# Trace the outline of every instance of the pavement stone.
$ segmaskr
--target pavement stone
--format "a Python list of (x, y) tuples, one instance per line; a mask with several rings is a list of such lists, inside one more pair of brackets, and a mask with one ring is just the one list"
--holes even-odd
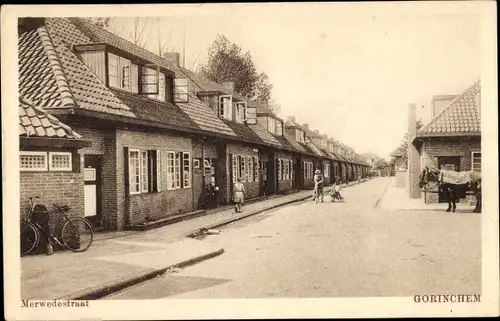
[[(154, 229), (146, 231), (125, 231), (98, 233), (90, 249), (82, 253), (75, 253), (67, 251), (57, 252), (50, 256), (44, 255), (29, 255), (21, 258), (21, 295), (23, 299), (91, 298), (110, 293), (162, 273), (171, 267), (194, 263), (202, 259), (207, 259), (223, 253), (224, 249), (194, 239), (186, 238), (186, 236), (202, 229), (242, 219), (269, 209), (309, 198), (312, 194), (312, 190), (304, 190), (299, 192), (279, 197), (274, 197), (258, 202), (245, 205), (242, 213), (235, 213), (233, 208)], [(352, 183), (348, 186), (354, 186), (358, 183)]]

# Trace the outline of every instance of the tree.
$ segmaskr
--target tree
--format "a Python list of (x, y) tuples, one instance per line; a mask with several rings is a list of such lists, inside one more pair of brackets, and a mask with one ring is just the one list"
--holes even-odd
[(265, 72), (258, 73), (249, 52), (243, 52), (242, 48), (228, 40), (224, 35), (218, 34), (208, 51), (208, 59), (207, 63), (200, 66), (198, 71), (203, 75), (212, 81), (220, 83), (232, 81), (235, 85), (235, 92), (253, 101), (259, 102), (275, 112), (279, 110), (280, 106), (272, 97), (272, 86), (270, 83), (269, 78)]

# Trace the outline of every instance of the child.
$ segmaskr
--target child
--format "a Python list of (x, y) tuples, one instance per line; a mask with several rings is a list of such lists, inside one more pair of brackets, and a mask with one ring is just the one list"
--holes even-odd
[(245, 189), (243, 183), (241, 182), (241, 178), (238, 178), (236, 183), (234, 184), (233, 195), (233, 200), (235, 204), (235, 212), (241, 212), (241, 207), (244, 202), (244, 199), (246, 195)]
[(314, 180), (314, 188), (313, 201), (315, 200), (318, 202), (321, 198), (321, 202), (323, 202), (323, 178), (319, 169), (315, 171)]
[(340, 193), (340, 187), (337, 182), (338, 181), (335, 181), (331, 189), (330, 194), (332, 198), (332, 201), (339, 200), (337, 201), (342, 201), (344, 200)]

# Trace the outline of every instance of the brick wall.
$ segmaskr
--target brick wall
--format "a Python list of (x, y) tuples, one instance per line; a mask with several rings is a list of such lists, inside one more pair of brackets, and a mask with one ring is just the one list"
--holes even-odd
[[(226, 161), (228, 165), (226, 169), (227, 171), (227, 177), (228, 177), (226, 185), (226, 199), (229, 201), (232, 197), (232, 180), (230, 175), (231, 171), (232, 161), (229, 156), (231, 155), (254, 156), (258, 157), (259, 155), (258, 150), (248, 146), (236, 144), (228, 144), (226, 151)], [(260, 188), (260, 178), (259, 181), (247, 182), (243, 182), (246, 192), (246, 198), (253, 198), (259, 196)]]
[[(449, 138), (429, 139), (425, 139), (423, 145), (420, 150), (421, 162), (422, 166), (430, 166), (428, 167), (438, 168), (438, 157), (443, 156), (460, 156), (460, 171), (467, 171), (471, 170), (471, 155), (472, 151), (481, 151), (481, 141), (479, 137), (465, 137), (463, 138)], [(438, 193), (428, 193), (426, 197), (426, 203), (437, 203), (439, 198)]]
[[(311, 178), (305, 178), (304, 175), (304, 171), (301, 172), (301, 173), (303, 180), (303, 188), (308, 189), (310, 189), (314, 187), (314, 178), (313, 180), (314, 174), (314, 167), (313, 170), (313, 174)], [(308, 156), (304, 156), (301, 158), (301, 162), (312, 162), (314, 165), (314, 160), (312, 157)]]
[[(84, 189), (83, 176), (81, 171), (82, 161), (75, 150), (69, 150), (36, 149), (39, 151), (72, 152), (73, 172), (53, 172), (49, 171), (43, 172), (30, 172), (20, 171), (20, 217), (24, 218), (29, 208), (29, 197), (36, 196), (40, 196), (39, 203), (45, 205), (49, 211), (52, 211), (52, 204), (67, 205), (72, 209), (67, 213), (71, 217), (84, 217)], [(60, 217), (54, 213), (50, 213), (49, 218), (49, 224), (52, 232), (56, 231), (55, 227), (61, 228), (57, 219)], [(26, 149), (30, 151), (35, 149)]]
[[(191, 187), (174, 190), (167, 190), (167, 151), (182, 152), (190, 152), (192, 156), (192, 141), (188, 138), (160, 133), (151, 133), (117, 130), (116, 137), (116, 161), (117, 211), (117, 229), (122, 229), (125, 224), (134, 224), (142, 222), (149, 219), (157, 219), (194, 210), (193, 188), (192, 187), (193, 181), (191, 178)], [(151, 150), (161, 150), (161, 181), (162, 191), (142, 194), (126, 196), (125, 187), (124, 147), (132, 149)]]

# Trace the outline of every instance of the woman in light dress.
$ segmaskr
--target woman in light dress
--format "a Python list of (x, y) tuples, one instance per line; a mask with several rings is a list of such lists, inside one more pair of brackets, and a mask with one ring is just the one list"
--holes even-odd
[(235, 204), (235, 212), (241, 212), (241, 208), (243, 203), (244, 203), (244, 198), (246, 197), (246, 193), (245, 188), (242, 182), (241, 183), (241, 178), (238, 178), (236, 183), (234, 184), (233, 193), (233, 200)]

